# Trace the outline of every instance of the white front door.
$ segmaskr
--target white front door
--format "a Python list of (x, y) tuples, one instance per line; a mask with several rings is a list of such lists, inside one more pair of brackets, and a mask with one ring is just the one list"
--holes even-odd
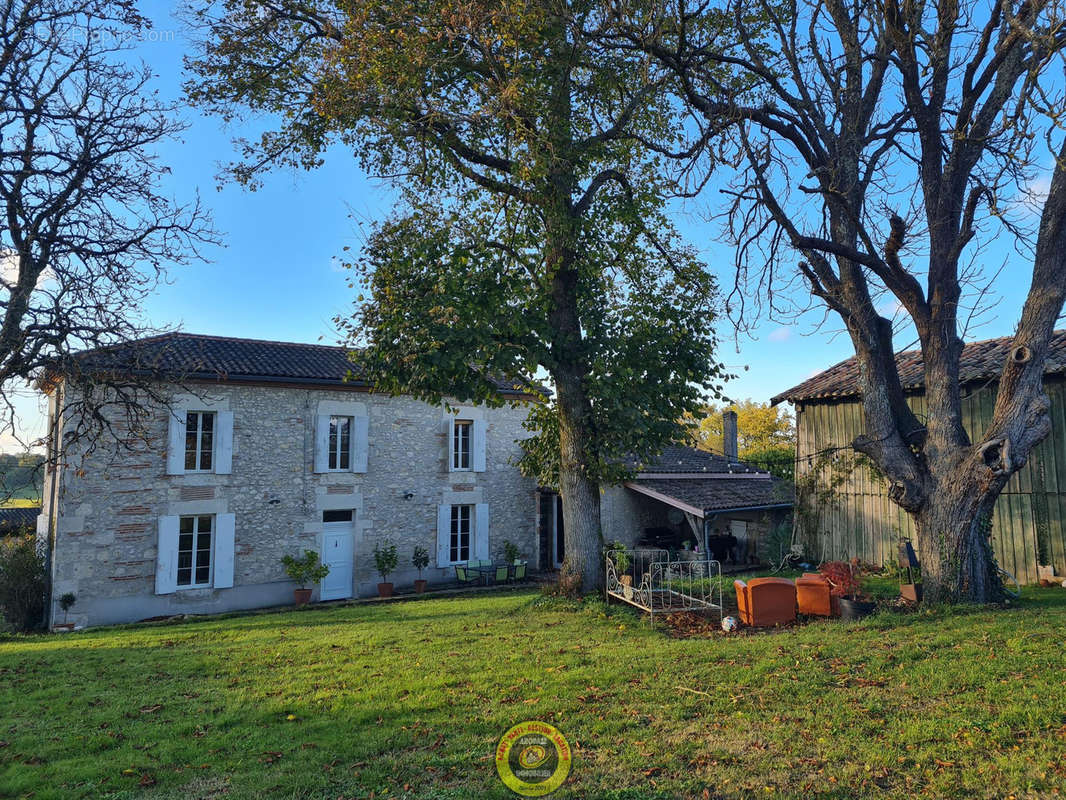
[(322, 562), (329, 567), (329, 573), (322, 581), (320, 587), (320, 600), (334, 600), (352, 597), (353, 579), (354, 528), (352, 521), (343, 522), (328, 522), (324, 524)]

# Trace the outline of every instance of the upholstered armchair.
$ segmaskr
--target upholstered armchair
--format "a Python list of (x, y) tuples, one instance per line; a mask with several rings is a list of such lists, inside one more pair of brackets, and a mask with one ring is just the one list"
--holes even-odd
[(771, 626), (796, 620), (796, 603), (797, 593), (796, 586), (792, 581), (782, 578), (764, 577), (753, 579), (747, 582), (740, 580), (734, 581), (740, 617), (744, 624), (755, 627)]
[(835, 600), (831, 595), (831, 588), (827, 579), (819, 573), (806, 573), (796, 580), (796, 588), (799, 614), (813, 616), (835, 616), (837, 612)]

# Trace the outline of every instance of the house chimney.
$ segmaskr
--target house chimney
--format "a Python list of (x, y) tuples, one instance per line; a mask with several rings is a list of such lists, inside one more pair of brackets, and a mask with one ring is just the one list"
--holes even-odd
[(723, 414), (723, 447), (725, 456), (732, 461), (738, 461), (738, 417), (736, 412), (732, 410), (726, 410)]

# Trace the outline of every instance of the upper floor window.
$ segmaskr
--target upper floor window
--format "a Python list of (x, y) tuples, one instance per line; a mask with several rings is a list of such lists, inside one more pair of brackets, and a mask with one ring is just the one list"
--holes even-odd
[(473, 422), (466, 420), (456, 420), (453, 425), (451, 454), (453, 471), (471, 470), (471, 453)]
[(214, 448), (216, 425), (216, 412), (204, 411), (189, 411), (186, 416), (185, 439), (185, 456), (184, 467), (186, 471), (211, 471), (213, 467)]
[(331, 416), (329, 423), (328, 465), (329, 471), (351, 471), (352, 418), (344, 416)]
[(177, 563), (177, 586), (190, 588), (211, 586), (212, 578), (212, 543), (214, 528), (214, 517), (209, 515), (179, 517)]

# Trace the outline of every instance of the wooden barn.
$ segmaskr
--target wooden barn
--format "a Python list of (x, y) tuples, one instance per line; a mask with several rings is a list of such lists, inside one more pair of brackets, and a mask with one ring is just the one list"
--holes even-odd
[[(796, 412), (798, 448), (797, 483), (801, 495), (817, 486), (825, 493), (814, 502), (797, 504), (797, 524), (809, 557), (823, 559), (856, 557), (882, 566), (896, 561), (900, 536), (916, 541), (910, 518), (887, 498), (887, 484), (871, 466), (846, 446), (865, 430), (855, 360), (849, 359), (776, 396), (772, 402), (792, 402)], [(1037, 582), (1037, 564), (1053, 564), (1058, 575), (1066, 571), (1066, 333), (1060, 330), (1053, 339), (1044, 383), (1052, 405), (1053, 434), (1035, 450), (1028, 464), (1010, 481), (996, 506), (993, 522), (994, 546), (1000, 565), (1023, 583)], [(972, 343), (965, 346), (961, 364), (965, 425), (972, 441), (979, 441), (992, 415), (998, 383), (1010, 341), (1005, 338)], [(921, 352), (909, 351), (896, 355), (900, 374), (910, 404), (919, 419), (924, 419), (925, 407)]]

